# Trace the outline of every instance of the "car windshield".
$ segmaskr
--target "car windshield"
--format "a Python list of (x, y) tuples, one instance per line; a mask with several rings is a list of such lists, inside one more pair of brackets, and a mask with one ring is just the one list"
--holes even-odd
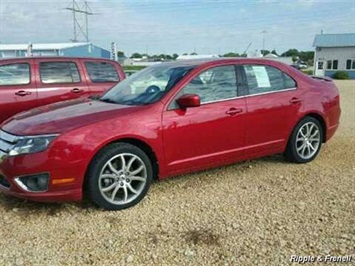
[(142, 70), (119, 83), (100, 98), (100, 100), (106, 102), (127, 105), (146, 105), (158, 101), (179, 81), (190, 71), (195, 67), (193, 66), (167, 66), (163, 64), (161, 65), (152, 66)]

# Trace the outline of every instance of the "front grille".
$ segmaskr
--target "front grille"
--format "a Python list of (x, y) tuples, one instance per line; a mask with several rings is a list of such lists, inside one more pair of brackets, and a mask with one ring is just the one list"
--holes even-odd
[(0, 163), (3, 158), (3, 157), (7, 156), (10, 150), (14, 147), (18, 140), (18, 137), (8, 133), (2, 130), (0, 130)]

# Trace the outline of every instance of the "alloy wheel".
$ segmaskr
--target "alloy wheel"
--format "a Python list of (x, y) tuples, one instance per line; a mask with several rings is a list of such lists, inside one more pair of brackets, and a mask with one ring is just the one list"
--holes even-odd
[(137, 155), (129, 153), (121, 153), (108, 160), (101, 170), (98, 180), (99, 190), (102, 196), (109, 202), (116, 205), (121, 205), (129, 203), (136, 199), (144, 189), (147, 178), (147, 169), (145, 163)]
[(317, 124), (316, 124), (312, 122), (308, 122), (303, 125), (302, 126), (299, 130), (296, 137), (296, 149), (297, 153), (301, 158), (306, 160), (310, 158), (316, 154), (319, 148), (321, 141), (321, 137), (320, 130)]

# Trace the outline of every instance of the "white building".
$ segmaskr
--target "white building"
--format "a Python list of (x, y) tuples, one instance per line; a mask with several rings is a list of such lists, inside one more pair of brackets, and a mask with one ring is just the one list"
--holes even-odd
[(324, 34), (316, 35), (313, 45), (315, 47), (314, 66), (315, 75), (332, 77), (338, 71), (346, 71), (351, 79), (355, 79), (355, 33), (351, 33), (349, 34)]
[(214, 58), (218, 58), (219, 56), (220, 55), (212, 54), (207, 54), (205, 55), (179, 55), (177, 58), (177, 60), (182, 60), (199, 59)]

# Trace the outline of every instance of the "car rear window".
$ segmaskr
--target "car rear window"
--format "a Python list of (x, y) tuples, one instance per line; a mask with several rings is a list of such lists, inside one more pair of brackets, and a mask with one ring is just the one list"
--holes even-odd
[(119, 77), (116, 69), (114, 65), (107, 62), (85, 62), (85, 66), (90, 78), (92, 82), (99, 82), (97, 83), (104, 82), (117, 82), (119, 81)]
[(297, 86), (294, 80), (285, 73), (275, 68), (270, 66), (256, 65), (245, 65), (244, 69), (246, 76), (250, 95), (269, 92), (285, 90), (286, 89), (294, 88)]
[(46, 84), (61, 83), (77, 83), (81, 81), (79, 72), (77, 67), (75, 63), (71, 62), (41, 62), (40, 65), (40, 73), (41, 81)]
[(9, 64), (0, 66), (0, 85), (20, 85), (29, 84), (30, 82), (30, 68), (29, 64), (25, 63), (17, 63), (13, 64)]

